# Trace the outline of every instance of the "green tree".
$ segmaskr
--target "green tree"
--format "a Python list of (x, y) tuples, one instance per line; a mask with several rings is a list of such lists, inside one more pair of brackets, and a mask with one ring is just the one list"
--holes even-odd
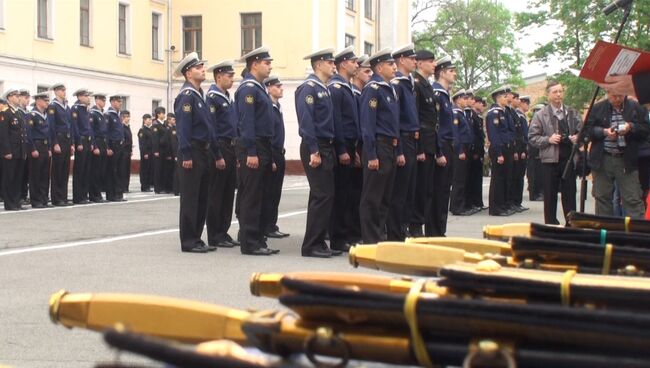
[[(550, 42), (540, 45), (531, 55), (534, 60), (548, 63), (553, 62), (569, 63), (570, 68), (580, 69), (584, 63), (596, 41), (600, 39), (612, 41), (615, 37), (623, 12), (619, 11), (609, 16), (603, 15), (602, 10), (612, 0), (528, 0), (528, 8), (537, 10), (517, 14), (516, 18), (517, 28), (522, 31), (533, 31), (542, 26), (551, 26), (556, 29)], [(631, 15), (619, 41), (622, 45), (643, 49), (650, 49), (650, 1), (636, 1)], [(579, 107), (590, 101), (595, 86), (592, 82), (581, 79), (566, 69), (551, 77), (563, 83), (567, 88), (566, 99), (568, 104)]]
[[(517, 87), (523, 83), (520, 70), (521, 55), (515, 44), (513, 19), (509, 10), (502, 5), (490, 0), (451, 0), (433, 1), (417, 0), (413, 5), (415, 15), (412, 20), (412, 25), (419, 25), (424, 30), (414, 32), (414, 42), (418, 48), (426, 48), (434, 51), (436, 55), (449, 54), (456, 64), (458, 76), (456, 88), (470, 88), (486, 90), (506, 82)], [(433, 22), (424, 21), (420, 15), (426, 10), (434, 6), (438, 9)]]

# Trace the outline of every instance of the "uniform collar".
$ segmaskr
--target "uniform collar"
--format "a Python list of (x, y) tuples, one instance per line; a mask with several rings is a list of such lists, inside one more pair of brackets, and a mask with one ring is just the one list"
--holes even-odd
[(44, 119), (46, 119), (46, 116), (44, 112), (40, 112), (36, 107), (34, 107), (31, 112), (36, 114), (43, 118)]
[(281, 106), (279, 102), (274, 102), (272, 103), (273, 107), (274, 108), (280, 112), (281, 114), (282, 112)]
[(107, 109), (107, 113), (111, 113), (119, 117), (119, 112), (112, 107), (110, 107)]
[(351, 88), (353, 92), (354, 93), (358, 95), (362, 94), (361, 93), (361, 89), (360, 91), (357, 86), (353, 84), (352, 86), (351, 84)]
[(310, 81), (311, 81), (318, 85), (322, 88), (326, 90), (327, 90), (327, 88), (319, 78), (314, 74), (310, 74), (307, 78), (305, 82)]
[(449, 93), (441, 84), (437, 82), (433, 82), (432, 85), (434, 91), (439, 92), (445, 94), (449, 99)]
[(203, 100), (205, 100), (204, 96), (203, 91), (202, 89), (198, 90), (196, 90), (192, 84), (187, 81), (186, 81), (179, 92), (179, 94), (184, 92), (185, 91), (190, 91), (194, 93), (198, 96)]
[(503, 113), (504, 109), (502, 107), (497, 104), (493, 104), (490, 108), (488, 112), (495, 110), (500, 111), (502, 111)]
[(97, 112), (101, 114), (103, 114), (103, 111), (100, 109), (95, 105), (96, 106), (94, 106), (90, 109), (92, 113), (93, 112)]
[(238, 88), (245, 85), (249, 83), (251, 83), (256, 86), (262, 90), (266, 93), (268, 93), (266, 87), (265, 87), (257, 81), (251, 73), (247, 73), (244, 77)]
[(231, 100), (229, 96), (227, 91), (222, 91), (216, 84), (212, 84), (209, 89), (208, 94), (212, 94), (220, 96), (230, 104)]
[(65, 109), (67, 108), (67, 104), (63, 104), (55, 98), (52, 102), (52, 104), (56, 104), (60, 106), (61, 108)]
[(364, 87), (364, 89), (369, 86), (369, 85), (374, 84), (382, 85), (388, 87), (392, 89), (392, 88), (389, 83), (384, 80), (381, 76), (374, 74), (368, 82)]
[(338, 84), (342, 85), (346, 87), (351, 91), (354, 92), (354, 90), (350, 82), (345, 80), (343, 77), (338, 74), (335, 74), (330, 80), (328, 84), (328, 86), (330, 86), (334, 84)]
[(87, 106), (83, 104), (78, 100), (74, 103), (73, 107), (74, 106), (79, 106), (83, 107), (87, 109)]

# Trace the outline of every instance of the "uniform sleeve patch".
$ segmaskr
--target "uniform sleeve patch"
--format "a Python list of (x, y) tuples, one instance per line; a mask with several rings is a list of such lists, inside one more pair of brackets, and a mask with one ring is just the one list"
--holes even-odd
[(376, 109), (378, 104), (378, 100), (375, 98), (371, 98), (369, 101), (369, 107), (373, 109)]
[(192, 109), (191, 104), (187, 103), (185, 104), (184, 104), (182, 108), (183, 112), (187, 113), (191, 112)]
[(48, 111), (48, 114), (53, 115), (55, 114), (55, 110), (54, 108), (50, 108)]
[(309, 105), (313, 105), (314, 101), (314, 97), (311, 95), (307, 95), (305, 99), (306, 103)]
[(254, 104), (254, 102), (255, 100), (253, 95), (247, 95), (245, 98), (245, 103), (250, 105)]
[(375, 83), (373, 83), (370, 85), (372, 89), (378, 90), (379, 88), (379, 86)]
[(307, 84), (312, 87), (316, 86), (315, 85), (315, 83), (311, 81), (307, 81)]

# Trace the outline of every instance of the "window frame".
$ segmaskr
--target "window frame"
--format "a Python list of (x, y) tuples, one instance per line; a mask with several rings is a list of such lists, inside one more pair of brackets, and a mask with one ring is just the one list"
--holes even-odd
[[(92, 30), (92, 0), (80, 0), (80, 45), (88, 47), (92, 46), (92, 36), (91, 38)], [(84, 44), (83, 26), (82, 21), (83, 23), (83, 13), (85, 9), (87, 16), (87, 40)], [(83, 4), (84, 1), (87, 1), (87, 8), (84, 9)]]
[[(117, 45), (117, 52), (119, 56), (123, 56), (130, 57), (131, 55), (131, 6), (129, 2), (123, 1), (118, 1), (118, 12), (117, 16), (118, 20), (117, 25), (118, 30)], [(124, 8), (124, 49), (122, 49), (121, 31), (122, 29), (122, 21), (121, 9)]]
[[(163, 61), (163, 53), (160, 47), (164, 44), (162, 28), (163, 24), (163, 14), (156, 11), (152, 11), (152, 28), (151, 43), (152, 41), (151, 48), (151, 54), (152, 60), (157, 61)], [(157, 18), (157, 25), (156, 23), (157, 36), (155, 40), (157, 44), (157, 49), (155, 53), (154, 50), (154, 16), (158, 17)]]
[[(344, 40), (345, 47), (354, 46), (356, 49), (356, 37), (353, 35), (346, 33), (345, 34), (345, 42)], [(350, 42), (347, 42), (351, 40), (351, 44)]]
[[(36, 5), (36, 20), (35, 24), (36, 28), (36, 38), (40, 40), (44, 40), (51, 41), (54, 39), (54, 34), (53, 30), (54, 26), (53, 18), (54, 4), (53, 5), (54, 0), (37, 0)], [(44, 15), (46, 24), (45, 25), (44, 33), (41, 33), (42, 29), (41, 22), (42, 11), (44, 11)], [(41, 7), (41, 1), (45, 2), (45, 9), (43, 10)]]
[[(202, 19), (202, 15), (183, 15), (181, 18), (181, 34), (183, 46), (182, 50), (183, 54), (182, 57), (184, 57), (190, 53), (196, 51), (200, 60), (202, 57), (202, 43), (203, 39), (202, 32), (202, 26), (203, 24)], [(196, 18), (200, 19), (200, 27), (197, 28), (196, 26), (186, 28), (185, 23), (186, 19), (190, 18)], [(186, 44), (186, 33), (188, 30), (194, 34), (194, 37), (192, 37), (192, 41), (194, 44), (194, 48), (189, 50)], [(200, 34), (200, 40), (197, 40), (196, 34)], [(197, 49), (197, 43), (199, 47)]]
[(373, 20), (375, 19), (374, 8), (374, 0), (364, 0), (364, 17), (369, 20)]
[(345, 8), (348, 10), (352, 11), (356, 11), (355, 8), (356, 5), (355, 0), (345, 0), (344, 3)]
[[(262, 12), (249, 12), (247, 13), (240, 13), (240, 47), (241, 55), (244, 55), (249, 52), (257, 48), (261, 47), (263, 42), (262, 38), (263, 34), (263, 19)], [(246, 37), (245, 33), (252, 30), (252, 48), (248, 49), (245, 47)], [(254, 21), (253, 24), (244, 24), (245, 17), (253, 17)], [(259, 43), (256, 42), (257, 37), (259, 34)], [(259, 23), (256, 22), (258, 16), (259, 18)]]
[(5, 5), (6, 1), (4, 0), (0, 0), (0, 32), (4, 31), (5, 29)]
[(371, 56), (374, 52), (374, 44), (370, 43), (371, 42), (364, 41), (364, 54), (366, 54), (369, 56)]

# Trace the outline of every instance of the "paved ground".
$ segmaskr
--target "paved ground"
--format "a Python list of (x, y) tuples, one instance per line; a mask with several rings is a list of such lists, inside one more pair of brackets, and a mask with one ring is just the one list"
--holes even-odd
[[(256, 298), (249, 295), (248, 280), (252, 272), (324, 271), (369, 272), (350, 268), (346, 256), (329, 259), (310, 259), (300, 257), (299, 249), (304, 231), (308, 188), (304, 177), (287, 177), (281, 205), (279, 227), (292, 235), (284, 240), (271, 240), (272, 247), (281, 249), (281, 253), (270, 258), (241, 256), (238, 249), (219, 249), (216, 253), (200, 254), (181, 254), (177, 235), (179, 197), (137, 192), (137, 178), (133, 178), (128, 202), (13, 212), (0, 212), (0, 363), (20, 367), (90, 367), (94, 362), (113, 359), (115, 355), (102, 342), (99, 334), (81, 330), (68, 330), (49, 321), (47, 310), (48, 297), (61, 288), (74, 292), (122, 292), (155, 294), (192, 299), (239, 308), (279, 308), (274, 300)], [(543, 221), (542, 202), (527, 203), (531, 210), (508, 218), (487, 216), (485, 212), (469, 217), (450, 217), (448, 236), (481, 237), (482, 225), (515, 222)], [(487, 205), (487, 178), (484, 185), (484, 196)], [(237, 224), (232, 224), (231, 234), (236, 235)], [(593, 206), (589, 201), (586, 208), (591, 211)]]

